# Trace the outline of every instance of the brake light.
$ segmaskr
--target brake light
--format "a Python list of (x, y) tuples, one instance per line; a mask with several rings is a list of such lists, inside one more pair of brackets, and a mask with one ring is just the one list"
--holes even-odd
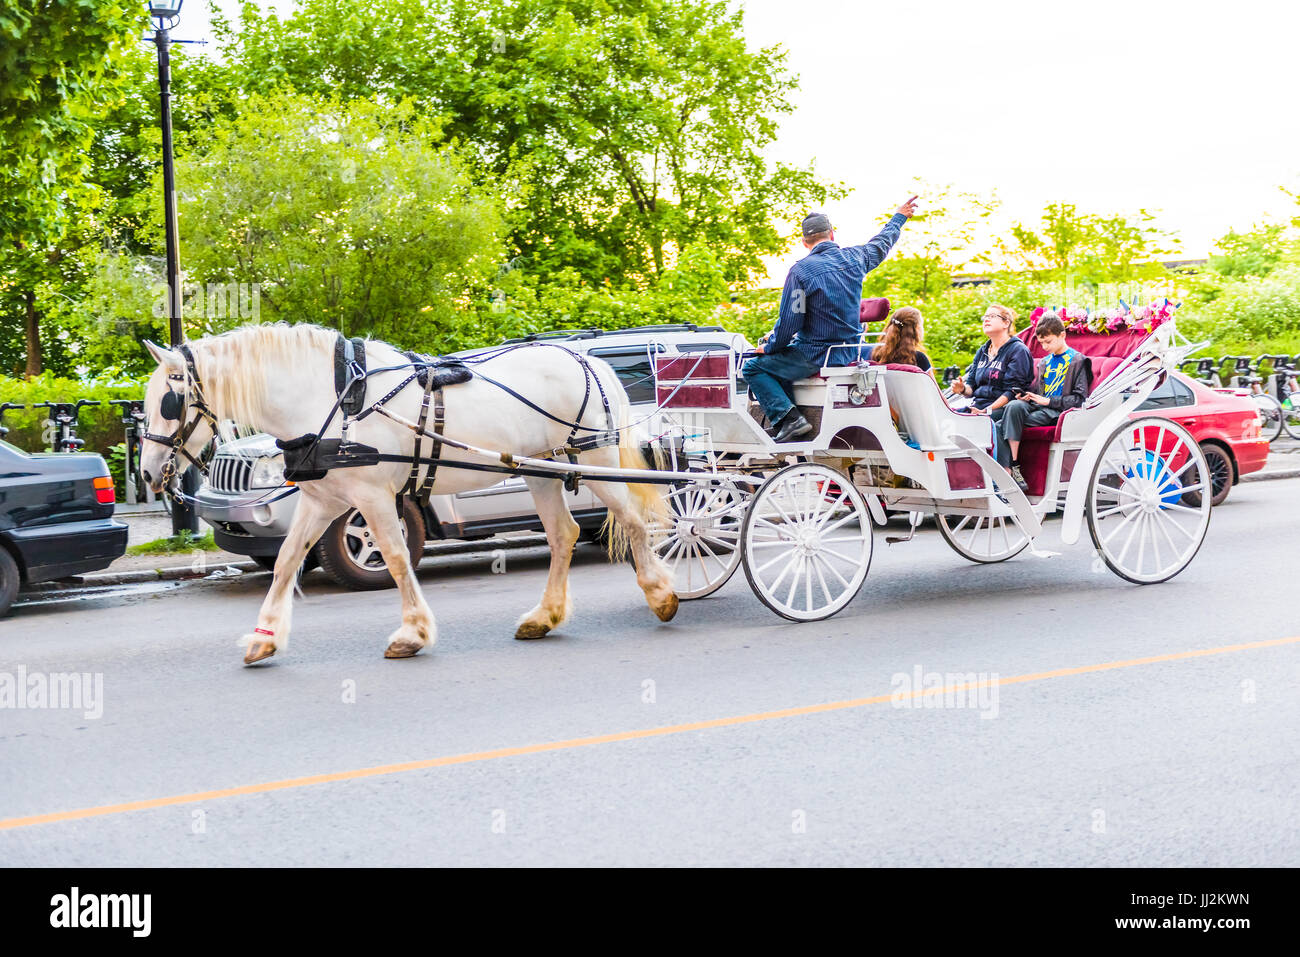
[(113, 480), (110, 476), (98, 476), (93, 479), (92, 484), (95, 491), (96, 499), (99, 504), (112, 504), (115, 500), (115, 492)]

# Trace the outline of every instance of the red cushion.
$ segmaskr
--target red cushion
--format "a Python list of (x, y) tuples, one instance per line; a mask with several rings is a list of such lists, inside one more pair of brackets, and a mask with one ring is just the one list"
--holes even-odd
[[(883, 365), (887, 370), (904, 372), (908, 372), (926, 374), (925, 371), (914, 365), (901, 363), (888, 363)], [(880, 365), (876, 363), (871, 363), (874, 365)]]
[(861, 299), (860, 304), (860, 322), (864, 325), (877, 322), (882, 322), (888, 317), (890, 310), (890, 301), (886, 298), (873, 298), (871, 299)]

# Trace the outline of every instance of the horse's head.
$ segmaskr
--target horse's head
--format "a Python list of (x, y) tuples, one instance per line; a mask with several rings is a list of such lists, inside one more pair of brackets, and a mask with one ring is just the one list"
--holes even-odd
[(141, 477), (158, 493), (170, 485), (176, 474), (190, 464), (198, 464), (199, 455), (215, 434), (216, 421), (205, 400), (192, 353), (186, 344), (169, 350), (146, 340), (146, 346), (159, 365), (149, 379), (145, 396), (146, 430), (142, 435), (145, 440), (140, 460)]

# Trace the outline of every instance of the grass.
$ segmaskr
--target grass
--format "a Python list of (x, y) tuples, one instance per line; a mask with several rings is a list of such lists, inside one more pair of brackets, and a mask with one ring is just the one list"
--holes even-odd
[(189, 552), (194, 550), (211, 551), (219, 550), (211, 531), (197, 537), (186, 531), (177, 536), (165, 537), (127, 547), (126, 555), (172, 554)]

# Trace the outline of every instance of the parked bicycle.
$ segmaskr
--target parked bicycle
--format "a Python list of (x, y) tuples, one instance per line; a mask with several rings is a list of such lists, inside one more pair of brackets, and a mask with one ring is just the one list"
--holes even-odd
[(8, 411), (16, 409), (22, 409), (26, 407), (22, 404), (7, 402), (0, 404), (0, 440), (10, 432), (8, 427), (4, 426), (3, 421), (4, 414)]
[[(110, 400), (110, 405), (121, 407), (122, 416), (121, 421), (125, 432), (124, 491), (124, 501), (133, 504), (140, 502), (140, 488), (148, 488), (139, 479), (138, 473), (140, 442), (140, 436), (144, 433), (146, 416), (143, 399)], [(146, 493), (146, 498), (151, 500), (152, 496)]]
[(1292, 438), (1300, 441), (1300, 353), (1293, 357), (1285, 355), (1267, 356), (1271, 361), (1274, 381), (1274, 388), (1280, 403), (1283, 427)]
[(102, 404), (97, 400), (82, 399), (72, 403), (46, 402), (34, 403), (33, 408), (42, 407), (51, 409), (50, 420), (56, 431), (51, 438), (51, 449), (57, 453), (82, 451), (86, 442), (75, 434), (79, 426), (78, 417), (82, 408)]
[(1275, 441), (1283, 434), (1284, 424), (1284, 417), (1281, 403), (1265, 390), (1261, 366), (1264, 364), (1265, 356), (1254, 357), (1231, 357), (1234, 361), (1232, 383), (1235, 387), (1248, 390), (1257, 409), (1262, 423), (1262, 434), (1271, 442)]

